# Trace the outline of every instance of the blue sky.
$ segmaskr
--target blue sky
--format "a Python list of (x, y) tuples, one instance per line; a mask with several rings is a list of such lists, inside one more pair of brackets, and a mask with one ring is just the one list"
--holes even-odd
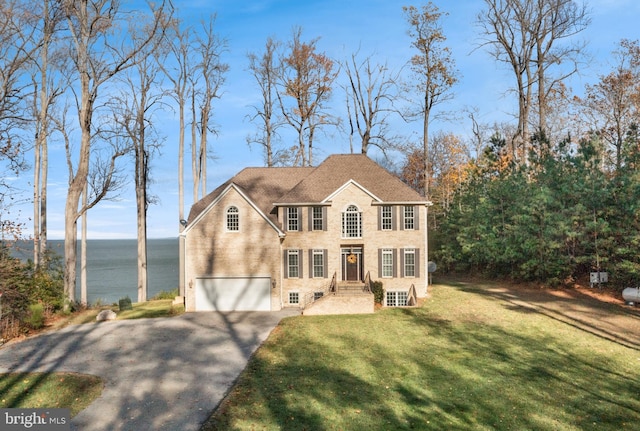
[[(309, 0), (305, 1), (295, 0), (175, 0), (181, 19), (195, 23), (213, 13), (217, 14), (217, 33), (228, 41), (228, 50), (222, 58), (230, 67), (221, 99), (214, 101), (215, 120), (220, 134), (209, 139), (217, 158), (209, 163), (208, 192), (246, 166), (264, 166), (261, 148), (248, 148), (245, 137), (256, 128), (245, 118), (251, 111), (250, 106), (259, 103), (258, 93), (247, 69), (247, 52), (261, 54), (268, 36), (284, 42), (289, 40), (293, 26), (301, 26), (304, 41), (319, 37), (317, 48), (336, 60), (344, 60), (359, 49), (362, 54), (371, 54), (376, 62), (388, 64), (392, 69), (400, 69), (412, 55), (406, 22), (402, 12), (402, 5), (423, 3), (398, 2), (391, 0)], [(479, 30), (473, 22), (485, 3), (481, 0), (435, 0), (435, 4), (448, 15), (443, 21), (444, 30), (461, 76), (460, 82), (454, 89), (455, 97), (444, 107), (448, 110), (459, 110), (467, 106), (478, 107), (482, 122), (511, 121), (509, 114), (516, 109), (514, 97), (507, 92), (513, 80), (509, 72), (503, 65), (497, 65), (484, 48), (477, 49)], [(609, 73), (610, 54), (619, 39), (640, 39), (637, 23), (640, 12), (640, 3), (635, 0), (592, 0), (590, 4), (592, 23), (580, 36), (588, 41), (593, 61), (568, 83), (579, 94), (587, 83), (596, 83), (598, 75)], [(150, 238), (175, 237), (178, 231), (177, 142), (177, 116), (168, 111), (158, 118), (167, 137), (161, 154), (152, 161), (152, 176), (155, 182), (150, 191), (160, 199), (158, 204), (149, 207), (148, 234)], [(93, 239), (114, 238), (136, 238), (135, 204), (132, 181), (131, 186), (121, 192), (117, 199), (102, 202), (89, 212), (88, 238)], [(63, 148), (54, 146), (51, 151), (49, 198), (49, 239), (63, 238), (64, 205), (66, 196), (66, 168)], [(349, 151), (348, 135), (332, 130), (325, 135), (319, 136), (314, 145), (318, 150), (314, 158), (315, 164), (331, 153), (344, 153)], [(433, 123), (432, 131), (450, 131), (464, 136), (469, 133), (469, 125), (463, 119), (456, 122)], [(32, 232), (30, 203), (12, 209), (13, 216), (19, 208), (29, 236)], [(32, 193), (28, 184), (33, 174), (28, 171), (14, 183), (24, 191), (24, 200), (28, 200)], [(343, 110), (344, 94), (337, 85), (331, 105), (338, 114)], [(417, 136), (418, 124), (399, 124), (402, 134)], [(190, 180), (186, 178), (186, 215), (192, 202)]]

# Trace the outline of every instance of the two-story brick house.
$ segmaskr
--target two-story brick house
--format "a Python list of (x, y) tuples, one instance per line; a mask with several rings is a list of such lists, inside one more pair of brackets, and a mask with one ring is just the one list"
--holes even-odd
[[(317, 167), (297, 168), (246, 168), (198, 202), (192, 208), (183, 234), (185, 243), (184, 269), (186, 310), (190, 311), (207, 310), (278, 310), (284, 307), (307, 307), (316, 299), (325, 304), (322, 312), (349, 312), (338, 303), (354, 300), (346, 294), (327, 302), (328, 296), (340, 288), (357, 291), (371, 280), (381, 280), (385, 291), (385, 306), (405, 305), (412, 296), (425, 297), (427, 284), (427, 202), (417, 193), (365, 155), (332, 155)], [(365, 299), (373, 311), (373, 302), (370, 296)]]

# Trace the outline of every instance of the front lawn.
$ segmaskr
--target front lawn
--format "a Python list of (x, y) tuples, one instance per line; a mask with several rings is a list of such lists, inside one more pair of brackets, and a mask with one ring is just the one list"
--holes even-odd
[[(307, 316), (285, 319), (254, 356), (229, 395), (201, 430), (513, 430), (606, 430), (637, 429), (640, 419), (640, 335), (632, 330), (627, 337), (623, 326), (616, 335), (611, 328), (624, 321), (637, 325), (640, 320), (639, 312), (607, 304), (598, 304), (592, 299), (560, 299), (550, 295), (532, 305), (517, 294), (495, 290), (493, 285), (450, 283), (431, 287), (431, 298), (419, 309), (385, 309), (372, 315), (352, 316)], [(619, 319), (603, 328), (598, 326), (610, 314)]]

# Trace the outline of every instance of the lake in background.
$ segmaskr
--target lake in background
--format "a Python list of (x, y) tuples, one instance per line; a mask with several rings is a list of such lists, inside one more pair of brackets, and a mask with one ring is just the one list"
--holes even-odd
[[(87, 294), (89, 304), (95, 304), (98, 300), (104, 304), (111, 304), (124, 297), (128, 296), (133, 302), (137, 302), (137, 239), (125, 239), (123, 240), (87, 240)], [(161, 291), (168, 291), (178, 288), (179, 262), (178, 257), (178, 238), (168, 238), (166, 239), (148, 239), (147, 243), (148, 253), (148, 288), (147, 297), (151, 298)], [(32, 242), (23, 242), (20, 247), (21, 251), (14, 253), (23, 259), (32, 258)], [(64, 253), (64, 240), (48, 240), (48, 246), (62, 257)], [(80, 300), (80, 272), (79, 268), (80, 256), (80, 248), (78, 244), (78, 275), (75, 299)]]

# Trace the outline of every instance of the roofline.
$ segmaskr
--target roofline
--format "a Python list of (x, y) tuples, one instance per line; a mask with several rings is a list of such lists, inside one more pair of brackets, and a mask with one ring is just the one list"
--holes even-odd
[(374, 194), (354, 180), (350, 179), (324, 199), (323, 199), (322, 203), (332, 201), (332, 198), (340, 193), (350, 185), (352, 184), (359, 188), (374, 199), (374, 201), (382, 202), (383, 201)]
[(272, 204), (275, 206), (282, 207), (303, 206), (331, 206), (331, 202), (330, 201), (326, 202), (325, 201), (321, 202), (292, 202), (284, 203), (278, 202)]
[(430, 201), (396, 201), (376, 202), (372, 202), (373, 207), (374, 206), (398, 205), (416, 205), (427, 206), (431, 206), (434, 204)]
[(285, 233), (276, 226), (245, 193), (241, 189), (241, 188), (234, 183), (230, 183), (222, 192), (193, 219), (185, 228), (181, 234), (186, 235), (192, 226), (196, 225), (213, 206), (214, 206), (232, 189), (239, 193), (247, 202), (268, 224), (272, 226), (277, 233), (279, 237), (284, 237)]

